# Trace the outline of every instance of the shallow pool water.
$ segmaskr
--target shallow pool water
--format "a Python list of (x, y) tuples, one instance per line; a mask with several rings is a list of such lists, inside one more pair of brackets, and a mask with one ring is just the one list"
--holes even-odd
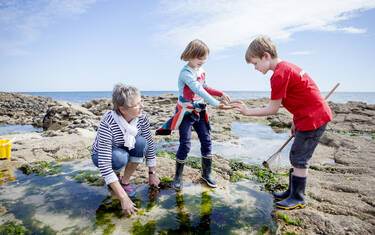
[(72, 177), (83, 171), (97, 174), (97, 170), (90, 161), (59, 163), (61, 172), (57, 175), (49, 176), (24, 175), (21, 171), (15, 171), (12, 180), (4, 184), (0, 184), (0, 203), (8, 211), (0, 216), (0, 224), (4, 223), (11, 216), (20, 221), (24, 227), (34, 234), (174, 234), (250, 234), (265, 231), (275, 232), (276, 224), (270, 215), (273, 208), (273, 199), (271, 195), (260, 191), (258, 185), (250, 181), (246, 181), (230, 184), (226, 190), (218, 189), (213, 190), (199, 184), (186, 184), (182, 193), (178, 194), (172, 189), (162, 189), (156, 196), (150, 197), (148, 192), (149, 186), (145, 184), (136, 185), (137, 196), (134, 200), (139, 209), (139, 213), (129, 218), (121, 216), (121, 207), (118, 199), (113, 196), (106, 186), (91, 186), (85, 183), (78, 183)]
[(12, 133), (19, 133), (30, 132), (39, 131), (43, 131), (43, 128), (35, 128), (34, 126), (30, 125), (10, 125), (6, 124), (4, 125), (0, 125), (0, 135)]
[[(175, 190), (167, 189), (160, 190), (156, 197), (148, 194), (149, 186), (144, 184), (136, 186), (137, 194), (134, 200), (139, 209), (138, 214), (129, 218), (121, 216), (121, 208), (119, 200), (104, 186), (91, 186), (85, 183), (79, 183), (72, 178), (83, 171), (96, 174), (100, 174), (90, 161), (59, 163), (61, 172), (54, 176), (47, 176), (25, 175), (20, 171), (10, 172), (2, 171), (0, 175), (0, 205), (6, 209), (8, 213), (0, 214), (0, 230), (5, 221), (10, 221), (18, 220), (28, 230), (34, 234), (186, 234), (261, 234), (266, 231), (275, 233), (276, 225), (270, 214), (273, 209), (273, 199), (270, 194), (260, 191), (258, 184), (248, 180), (229, 184), (228, 189), (211, 189), (199, 184), (186, 184), (182, 193), (176, 194)], [(213, 152), (229, 159), (238, 159), (249, 164), (260, 164), (268, 157), (277, 151), (291, 134), (286, 130), (277, 132), (268, 126), (248, 123), (232, 123), (232, 133), (240, 138), (223, 143), (213, 142)], [(176, 151), (178, 147), (178, 142), (162, 142), (155, 145), (157, 149)], [(200, 156), (200, 145), (198, 141), (193, 141), (191, 151), (189, 155)], [(287, 165), (290, 143), (282, 152), (281, 164)]]
[[(285, 129), (277, 131), (268, 126), (250, 123), (232, 122), (232, 134), (239, 136), (239, 139), (235, 139), (225, 142), (213, 142), (212, 153), (220, 155), (228, 159), (237, 159), (248, 164), (257, 164), (259, 165), (270, 156), (276, 152), (285, 142), (290, 136), (290, 131)], [(178, 142), (161, 142), (156, 144), (156, 149), (164, 149), (175, 152), (177, 151), (179, 144)], [(289, 153), (293, 140), (282, 150), (281, 154), (280, 165), (282, 166), (289, 165)], [(189, 155), (194, 156), (200, 156), (200, 141), (192, 141), (191, 150)]]

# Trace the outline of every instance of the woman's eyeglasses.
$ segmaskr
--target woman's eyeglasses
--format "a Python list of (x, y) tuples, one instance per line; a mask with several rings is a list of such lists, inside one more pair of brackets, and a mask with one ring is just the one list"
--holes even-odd
[(141, 107), (143, 104), (143, 100), (142, 100), (135, 105), (128, 107), (128, 109), (132, 109)]

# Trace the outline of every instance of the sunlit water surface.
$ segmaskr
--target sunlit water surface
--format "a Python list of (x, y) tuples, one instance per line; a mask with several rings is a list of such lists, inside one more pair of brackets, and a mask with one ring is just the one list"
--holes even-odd
[[(290, 135), (290, 131), (285, 129), (279, 130), (276, 132), (272, 127), (251, 123), (232, 122), (232, 134), (239, 136), (239, 139), (235, 139), (225, 142), (213, 142), (212, 151), (213, 154), (218, 154), (228, 159), (236, 159), (249, 164), (262, 164), (262, 162), (272, 155), (283, 145)], [(178, 142), (170, 142), (168, 143), (162, 142), (156, 144), (156, 148), (160, 150), (161, 149), (168, 150), (173, 152), (177, 151), (179, 144)], [(284, 166), (289, 164), (289, 153), (291, 145), (293, 141), (292, 141), (282, 150), (279, 165)], [(191, 147), (190, 156), (201, 156), (200, 151), (200, 141), (192, 141)]]
[[(61, 171), (57, 176), (48, 176), (24, 175), (21, 171), (9, 172), (3, 171), (0, 177), (0, 203), (8, 211), (0, 217), (0, 225), (9, 220), (9, 216), (13, 216), (18, 220), (33, 234), (177, 234), (257, 234), (262, 231), (269, 231), (273, 234), (276, 230), (276, 225), (271, 216), (273, 208), (273, 199), (270, 194), (260, 191), (258, 183), (246, 180), (238, 183), (231, 183), (226, 190), (218, 189), (212, 190), (203, 185), (197, 184), (185, 184), (182, 193), (178, 194), (172, 189), (164, 189), (159, 192), (156, 197), (149, 197), (148, 193), (149, 185), (136, 185), (137, 194), (134, 200), (140, 210), (137, 214), (129, 218), (121, 216), (121, 206), (119, 202), (105, 186), (93, 186), (77, 182), (72, 178), (82, 171), (100, 174), (90, 161), (59, 163)], [(244, 123), (233, 123), (232, 132), (240, 138), (224, 143), (213, 142), (213, 152), (230, 159), (238, 159), (250, 164), (259, 164), (278, 149), (289, 136), (289, 132), (276, 133), (272, 128), (256, 124)], [(156, 148), (177, 151), (178, 143), (172, 142), (156, 143)], [(200, 156), (200, 145), (198, 141), (193, 141), (190, 155)], [(283, 164), (287, 164), (288, 160), (289, 145), (282, 153)]]
[(220, 189), (212, 190), (200, 184), (186, 184), (181, 194), (176, 194), (174, 190), (168, 189), (161, 190), (156, 197), (149, 197), (148, 192), (149, 186), (144, 184), (136, 185), (137, 196), (133, 200), (139, 208), (139, 213), (129, 218), (121, 216), (121, 207), (119, 202), (105, 186), (90, 186), (84, 183), (78, 183), (72, 177), (78, 174), (83, 170), (87, 172), (98, 173), (90, 161), (59, 163), (61, 171), (57, 176), (47, 176), (25, 175), (20, 171), (15, 171), (12, 178), (7, 177), (9, 182), (0, 185), (0, 204), (6, 208), (7, 212), (0, 217), (0, 225), (11, 215), (21, 222), (32, 234), (132, 234), (175, 234), (179, 233), (192, 234), (239, 234), (256, 233), (260, 231), (276, 231), (276, 225), (270, 215), (273, 208), (273, 199), (271, 195), (260, 191), (258, 186), (254, 182), (248, 181), (232, 184), (225, 190)]
[(0, 135), (12, 133), (22, 133), (26, 132), (41, 131), (44, 129), (42, 128), (36, 128), (31, 125), (15, 125), (3, 124), (5, 125), (0, 125)]

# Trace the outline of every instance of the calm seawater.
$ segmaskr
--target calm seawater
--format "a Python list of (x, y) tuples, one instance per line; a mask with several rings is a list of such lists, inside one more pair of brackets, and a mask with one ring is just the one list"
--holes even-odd
[[(49, 97), (55, 100), (59, 100), (73, 102), (81, 104), (96, 98), (111, 98), (112, 91), (78, 91), (74, 92), (18, 92), (21, 94), (26, 94), (38, 96), (42, 96)], [(337, 103), (345, 103), (349, 101), (359, 101), (364, 102), (368, 104), (375, 104), (375, 92), (335, 92), (330, 96), (329, 101)], [(224, 91), (233, 99), (242, 99), (257, 98), (270, 97), (270, 91)], [(141, 91), (142, 95), (155, 96), (166, 94), (173, 94), (177, 96), (177, 91)], [(324, 96), (329, 92), (323, 92), (322, 95)]]

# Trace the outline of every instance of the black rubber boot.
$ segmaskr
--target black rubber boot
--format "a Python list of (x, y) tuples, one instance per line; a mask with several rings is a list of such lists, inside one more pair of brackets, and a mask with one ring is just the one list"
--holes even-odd
[(289, 173), (289, 184), (288, 189), (284, 192), (274, 192), (273, 195), (274, 196), (276, 200), (283, 200), (287, 198), (289, 196), (290, 192), (292, 178), (293, 168), (290, 168)]
[(285, 199), (276, 203), (276, 207), (288, 210), (298, 208), (303, 208), (305, 207), (304, 194), (306, 186), (306, 177), (302, 177), (294, 176), (293, 174), (291, 185), (291, 191), (288, 197)]
[(212, 158), (202, 157), (202, 178), (210, 187), (215, 188), (217, 187), (217, 183), (214, 178), (213, 178), (211, 174), (212, 166)]
[(180, 163), (176, 161), (176, 171), (173, 184), (173, 188), (177, 191), (181, 191), (183, 187), (183, 183), (182, 179), (183, 177), (183, 173), (184, 163)]

